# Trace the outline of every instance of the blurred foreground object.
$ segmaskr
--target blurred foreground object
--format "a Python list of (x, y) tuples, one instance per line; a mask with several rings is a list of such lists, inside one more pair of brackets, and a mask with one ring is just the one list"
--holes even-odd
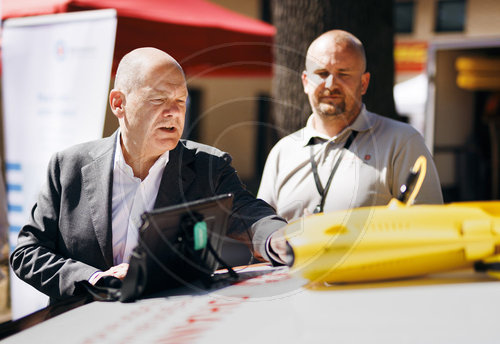
[[(468, 202), (453, 203), (445, 205), (411, 205), (411, 201), (425, 175), (425, 161), (419, 159), (410, 173), (406, 187), (402, 187), (402, 196), (393, 200), (386, 206), (367, 207), (308, 216), (289, 224), (285, 230), (285, 236), (291, 248), (289, 264), (293, 274), (297, 274), (313, 282), (360, 282), (412, 277), (442, 271), (475, 266), (477, 271), (486, 271), (495, 278), (500, 278), (500, 201)], [(403, 195), (413, 188), (413, 184), (417, 185), (409, 197)]]

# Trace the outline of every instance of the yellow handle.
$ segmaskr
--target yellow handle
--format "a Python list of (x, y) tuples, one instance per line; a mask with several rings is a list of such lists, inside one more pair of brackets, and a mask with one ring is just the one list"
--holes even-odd
[(411, 172), (415, 174), (419, 171), (418, 179), (406, 204), (408, 206), (412, 205), (415, 199), (419, 192), (426, 174), (426, 169), (427, 161), (425, 157), (424, 156), (420, 156), (415, 163), (411, 171)]

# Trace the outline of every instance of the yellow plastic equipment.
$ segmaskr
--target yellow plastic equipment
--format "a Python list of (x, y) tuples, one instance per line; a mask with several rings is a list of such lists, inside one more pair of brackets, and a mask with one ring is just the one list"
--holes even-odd
[(386, 206), (365, 207), (323, 214), (314, 214), (291, 223), (285, 229), (285, 236), (291, 250), (290, 271), (314, 282), (350, 282), (373, 281), (416, 276), (442, 271), (473, 266), (478, 270), (485, 271), (500, 279), (500, 201), (468, 202), (451, 203), (444, 205), (411, 205), (425, 176), (425, 158), (421, 157), (417, 161), (407, 184), (417, 183), (409, 198), (405, 197), (407, 190), (402, 186), (402, 195), (399, 199), (394, 199)]
[(489, 56), (461, 56), (456, 59), (455, 65), (458, 72), (456, 81), (458, 86), (461, 88), (469, 90), (486, 90), (491, 91), (496, 90), (500, 90), (500, 58)]

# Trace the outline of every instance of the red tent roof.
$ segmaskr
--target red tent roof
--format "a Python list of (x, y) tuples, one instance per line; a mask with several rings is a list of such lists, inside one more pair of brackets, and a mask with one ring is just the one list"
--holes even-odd
[(7, 18), (74, 11), (113, 8), (117, 10), (118, 22), (114, 61), (116, 65), (123, 55), (135, 48), (145, 46), (153, 46), (168, 52), (181, 63), (187, 74), (192, 76), (219, 75), (247, 75), (251, 76), (272, 75), (272, 45), (275, 29), (272, 25), (244, 16), (204, 0), (3, 0), (2, 17)]
[(145, 20), (189, 26), (219, 28), (227, 30), (240, 32), (254, 35), (273, 36), (275, 31), (274, 27), (268, 24), (245, 16), (234, 12), (204, 0), (150, 0), (146, 1), (130, 0), (73, 0), (70, 5), (78, 7), (99, 8), (103, 9), (108, 8), (116, 8), (120, 17), (140, 18)]
[(2, 20), (10, 18), (19, 17), (39, 15), (59, 13), (66, 12), (67, 5), (69, 1), (67, 0), (2, 0)]

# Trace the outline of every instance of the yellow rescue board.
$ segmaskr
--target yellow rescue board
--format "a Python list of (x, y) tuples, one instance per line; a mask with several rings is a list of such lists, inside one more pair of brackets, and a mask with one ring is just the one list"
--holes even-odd
[[(291, 272), (314, 282), (350, 282), (373, 281), (416, 276), (470, 266), (479, 261), (499, 261), (495, 255), (499, 253), (500, 241), (500, 201), (471, 202), (455, 203), (443, 205), (418, 205), (408, 206), (394, 199), (386, 206), (377, 206), (308, 216), (289, 224), (285, 229), (285, 236), (293, 252), (293, 262), (291, 266)], [(499, 272), (491, 272), (492, 275), (499, 277)]]

